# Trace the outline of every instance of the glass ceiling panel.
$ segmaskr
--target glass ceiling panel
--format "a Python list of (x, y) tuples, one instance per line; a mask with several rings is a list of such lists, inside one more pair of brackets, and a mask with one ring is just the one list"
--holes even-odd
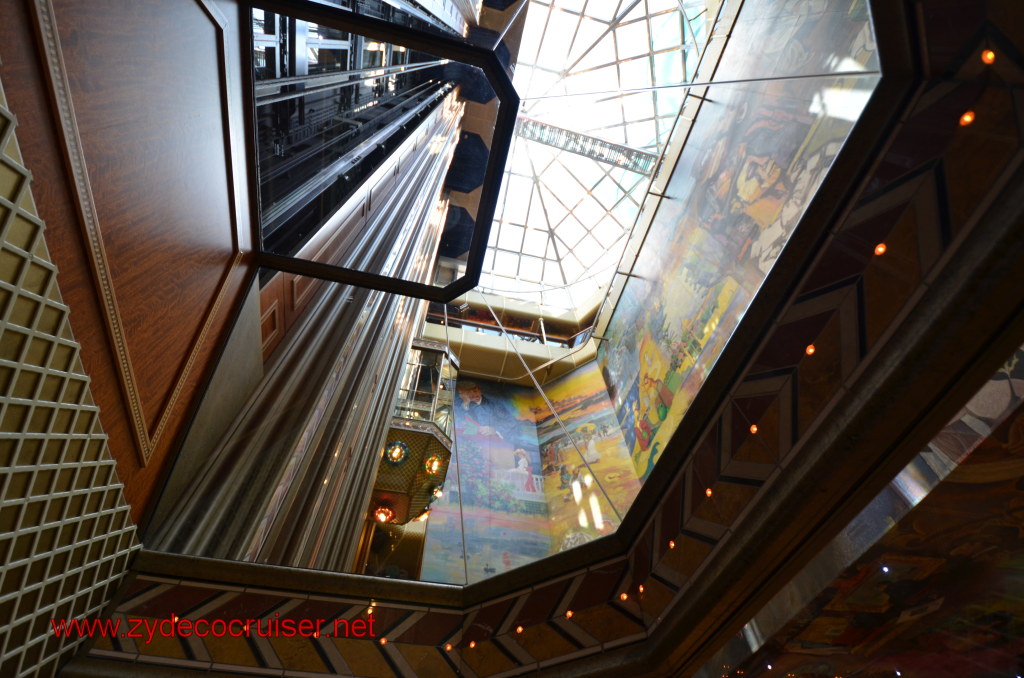
[[(520, 116), (541, 124), (546, 141), (516, 137), (504, 179), (506, 187), (493, 229), (498, 233), (489, 244), (505, 251), (505, 256), (494, 257), (481, 279), (481, 289), (547, 304), (555, 287), (564, 288), (557, 296), (593, 300), (593, 281), (604, 282), (621, 255), (658, 157), (665, 147), (684, 94), (683, 88), (653, 89), (658, 86), (679, 84), (693, 70), (707, 33), (705, 0), (622, 0), (607, 2), (571, 0), (530, 0), (514, 81), (523, 100)], [(542, 276), (536, 263), (524, 268), (512, 251), (541, 254), (541, 238), (550, 239)], [(647, 159), (648, 172), (637, 171), (642, 163), (627, 167), (603, 159), (624, 156)], [(513, 227), (526, 227), (526, 238), (512, 238)], [(587, 294), (573, 291), (586, 281)]]

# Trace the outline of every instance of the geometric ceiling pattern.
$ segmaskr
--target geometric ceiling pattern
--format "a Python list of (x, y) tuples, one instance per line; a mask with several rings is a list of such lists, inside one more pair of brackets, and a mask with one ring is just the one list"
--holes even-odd
[[(709, 12), (705, 0), (620, 0), (605, 2), (574, 0), (530, 0), (513, 82), (523, 100), (519, 114), (524, 118), (657, 156), (665, 149), (687, 89), (679, 86), (693, 76), (708, 35), (713, 12)], [(591, 300), (594, 285), (608, 283), (610, 269), (617, 264), (649, 184), (649, 175), (519, 136), (513, 142), (481, 281), (481, 288), (563, 308), (574, 308)], [(593, 280), (582, 297), (574, 284)]]
[(1024, 599), (1019, 594), (1024, 583), (1024, 533), (1020, 508), (1024, 502), (1024, 457), (1020, 454), (1024, 424), (1024, 348), (1020, 348), (909, 466), (802, 572), (705, 668), (708, 675), (727, 675), (731, 678), (782, 675), (792, 678), (816, 678), (820, 676), (924, 676), (946, 678), (1020, 675), (1024, 644)]

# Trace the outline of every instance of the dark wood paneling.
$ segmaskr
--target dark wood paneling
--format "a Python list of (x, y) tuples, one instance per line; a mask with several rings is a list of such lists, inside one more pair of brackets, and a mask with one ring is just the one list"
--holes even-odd
[(111, 281), (148, 429), (152, 436), (194, 345), (235, 249), (221, 97), (219, 29), (196, 0), (123, 0), (101, 3), (54, 0), (55, 17), (98, 217), (98, 227), (110, 266)]
[[(220, 37), (237, 50), (237, 9), (228, 1), (219, 3), (228, 23), (224, 34), (197, 0), (171, 0), (93, 4), (57, 0), (55, 13), (70, 89), (113, 288), (124, 329), (128, 360), (135, 375), (145, 421), (153, 444), (149, 466), (141, 464), (143, 454), (122, 379), (122, 368), (107, 320), (109, 311), (94, 272), (93, 250), (86, 237), (43, 43), (39, 38), (34, 2), (5, 2), (0, 23), (0, 71), (12, 109), (17, 113), (24, 160), (33, 173), (33, 191), (47, 227), (47, 242), (59, 271), (59, 280), (92, 387), (135, 521), (140, 520), (241, 294), (249, 260), (248, 252), (236, 258), (235, 222), (247, 227), (247, 200), (234, 206), (229, 197), (232, 184), (244, 185), (240, 90), (232, 93), (232, 125), (237, 127), (232, 159), (226, 157), (225, 114), (220, 77)], [(235, 84), (240, 82), (237, 59), (227, 61)], [(224, 292), (214, 314), (211, 305), (218, 291)], [(162, 420), (164, 427), (154, 441), (153, 428)]]

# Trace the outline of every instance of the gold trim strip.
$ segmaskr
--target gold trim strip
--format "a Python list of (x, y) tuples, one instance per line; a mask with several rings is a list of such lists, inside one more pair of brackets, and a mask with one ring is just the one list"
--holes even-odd
[(100, 233), (98, 219), (73, 106), (69, 90), (67, 74), (57, 32), (51, 0), (35, 0), (35, 14), (48, 68), (50, 82), (64, 137), (65, 153), (75, 185), (79, 210), (85, 236), (89, 246), (89, 259), (101, 298), (108, 332), (116, 354), (119, 377), (129, 406), (135, 438), (139, 449), (141, 465), (145, 466), (152, 452), (152, 443), (146, 429), (141, 400), (128, 352), (123, 328), (110, 275), (108, 262)]

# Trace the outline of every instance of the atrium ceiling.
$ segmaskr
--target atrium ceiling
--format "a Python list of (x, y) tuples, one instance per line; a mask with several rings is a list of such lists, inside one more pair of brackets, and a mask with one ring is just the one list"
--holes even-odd
[[(581, 309), (593, 306), (607, 292), (612, 270), (620, 258), (679, 113), (687, 89), (679, 85), (692, 78), (718, 10), (702, 0), (621, 0), (614, 2), (530, 0), (513, 81), (523, 101), (520, 108), (520, 132), (513, 142), (480, 285), (482, 289), (560, 309)], [(649, 158), (643, 172), (608, 159), (610, 151)]]

